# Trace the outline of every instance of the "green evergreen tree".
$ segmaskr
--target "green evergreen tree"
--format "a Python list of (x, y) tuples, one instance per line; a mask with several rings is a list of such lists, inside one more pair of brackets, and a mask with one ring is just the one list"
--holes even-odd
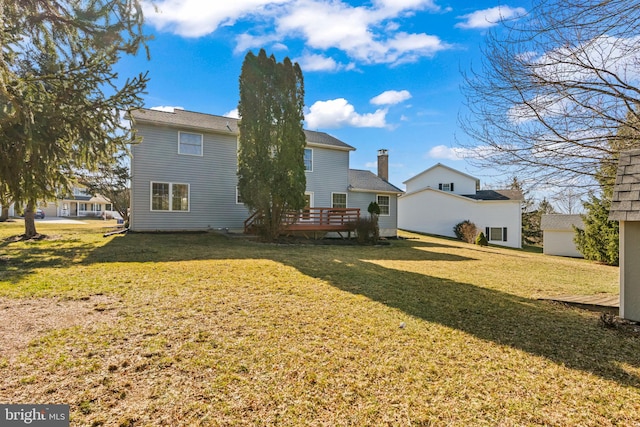
[(252, 211), (259, 211), (263, 216), (263, 220), (259, 227), (260, 234), (267, 240), (275, 240), (281, 231), (282, 221), (287, 211), (302, 209), (305, 205), (304, 193), (306, 186), (304, 159), (304, 151), (306, 140), (303, 128), (304, 89), (302, 72), (298, 64), (293, 64), (288, 57), (279, 64), (273, 55), (268, 58), (263, 48), (256, 57), (251, 51), (245, 57), (240, 78), (240, 100), (238, 106), (240, 121), (238, 184), (239, 193), (246, 206)]
[(618, 265), (619, 261), (619, 225), (617, 221), (609, 221), (608, 219), (611, 202), (611, 196), (604, 194), (601, 197), (591, 194), (588, 201), (583, 204), (586, 212), (582, 217), (585, 225), (584, 229), (574, 228), (575, 232), (574, 241), (579, 252), (587, 259), (611, 265)]
[(140, 95), (145, 89), (147, 77), (143, 74), (124, 82), (112, 68), (123, 55), (134, 54), (145, 44), (141, 6), (138, 0), (97, 0), (89, 2), (62, 2), (47, 0), (0, 1), (0, 20), (3, 30), (0, 38), (0, 182), (11, 200), (19, 204), (25, 204), (25, 238), (37, 236), (34, 215), (37, 202), (52, 199), (61, 193), (69, 191), (77, 179), (76, 170), (94, 170), (99, 162), (105, 162), (126, 148), (132, 140), (130, 129), (121, 121), (121, 114), (143, 104)]
[(556, 213), (556, 211), (552, 204), (544, 197), (543, 200), (539, 202), (537, 207), (533, 210), (523, 215), (523, 229), (524, 243), (534, 245), (541, 245), (543, 238), (543, 233), (541, 227), (541, 219), (543, 214), (551, 214)]
[(627, 114), (626, 123), (619, 128), (616, 136), (608, 141), (611, 150), (614, 154), (602, 160), (596, 175), (601, 190), (599, 195), (592, 193), (584, 204), (585, 213), (582, 217), (586, 228), (582, 229), (574, 227), (575, 233), (574, 240), (578, 249), (586, 259), (593, 260), (611, 265), (619, 265), (619, 222), (608, 220), (620, 151), (640, 147), (640, 136), (637, 131), (640, 120), (635, 112)]

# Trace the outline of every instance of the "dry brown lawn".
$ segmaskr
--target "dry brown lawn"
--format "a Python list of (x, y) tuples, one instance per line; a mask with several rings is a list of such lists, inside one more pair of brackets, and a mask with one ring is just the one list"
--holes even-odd
[(102, 238), (102, 222), (81, 226), (40, 224), (39, 231), (56, 238), (20, 243), (6, 239), (20, 233), (20, 224), (0, 224), (0, 319), (3, 344), (0, 350), (0, 403), (70, 403), (73, 426), (157, 426), (226, 425), (399, 426), (640, 426), (640, 340), (633, 330), (602, 327), (597, 313), (537, 300), (540, 295), (617, 293), (617, 268), (495, 247), (484, 248), (433, 237), (412, 235), (383, 247), (300, 245), (267, 245), (210, 234), (135, 234)]

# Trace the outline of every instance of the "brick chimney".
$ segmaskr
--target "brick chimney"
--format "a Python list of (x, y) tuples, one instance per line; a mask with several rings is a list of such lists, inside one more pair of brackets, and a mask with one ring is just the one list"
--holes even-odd
[(379, 149), (378, 152), (378, 176), (385, 181), (388, 181), (388, 149)]

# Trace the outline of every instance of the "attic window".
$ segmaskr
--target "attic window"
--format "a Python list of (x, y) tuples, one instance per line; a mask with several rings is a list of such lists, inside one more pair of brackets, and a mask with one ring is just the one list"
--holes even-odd
[(450, 191), (450, 192), (454, 191), (454, 183), (439, 183), (439, 190), (444, 191)]

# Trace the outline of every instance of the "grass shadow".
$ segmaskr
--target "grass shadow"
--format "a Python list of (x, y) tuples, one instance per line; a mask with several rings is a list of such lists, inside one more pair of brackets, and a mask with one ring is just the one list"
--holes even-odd
[(259, 244), (209, 233), (197, 234), (136, 234), (112, 236), (107, 244), (101, 246), (77, 243), (68, 247), (24, 247), (23, 264), (32, 268), (64, 266), (75, 262), (85, 265), (97, 263), (152, 263), (195, 260), (268, 259), (291, 267), (308, 276), (320, 279), (341, 290), (379, 302), (416, 318), (462, 331), (480, 339), (511, 347), (574, 369), (584, 371), (626, 386), (640, 388), (640, 378), (622, 367), (640, 368), (640, 341), (636, 338), (599, 327), (594, 319), (573, 310), (468, 283), (462, 283), (429, 275), (383, 267), (369, 260), (433, 261), (456, 262), (462, 269), (472, 258), (454, 253), (459, 247), (412, 240), (394, 242), (391, 246), (375, 247)]
[(390, 269), (354, 257), (344, 256), (339, 258), (329, 266), (297, 261), (289, 257), (281, 257), (278, 261), (292, 266), (305, 274), (321, 279), (342, 290), (363, 296), (400, 310), (411, 316), (463, 331), (481, 339), (512, 347), (534, 355), (543, 357), (570, 368), (588, 372), (624, 385), (640, 388), (640, 377), (624, 370), (622, 364), (640, 368), (640, 341), (634, 336), (619, 334), (615, 331), (605, 329), (581, 315), (577, 310), (559, 307), (555, 305), (465, 283), (409, 272)]

